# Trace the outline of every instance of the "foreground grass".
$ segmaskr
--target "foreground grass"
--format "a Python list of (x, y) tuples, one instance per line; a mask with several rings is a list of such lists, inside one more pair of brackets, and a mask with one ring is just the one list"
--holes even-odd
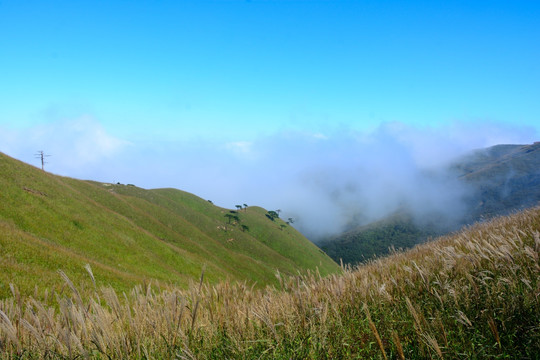
[(0, 302), (0, 353), (2, 358), (108, 358), (267, 359), (326, 359), (347, 358), (397, 359), (426, 358), (444, 359), (507, 358), (534, 359), (540, 352), (540, 209), (534, 209), (509, 217), (500, 218), (402, 253), (398, 253), (337, 275), (322, 277), (315, 273), (303, 276), (282, 278), (278, 273), (280, 288), (255, 289), (243, 283), (226, 283), (210, 286), (201, 281), (184, 290), (146, 285), (121, 294), (108, 287), (81, 294), (64, 273), (60, 274), (66, 282), (65, 294), (57, 294), (44, 301), (20, 297), (13, 285), (13, 297)]

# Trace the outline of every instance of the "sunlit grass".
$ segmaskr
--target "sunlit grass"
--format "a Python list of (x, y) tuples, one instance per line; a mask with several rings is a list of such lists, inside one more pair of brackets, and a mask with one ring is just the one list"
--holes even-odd
[(24, 295), (34, 294), (36, 283), (58, 293), (64, 284), (57, 274), (58, 268), (66, 272), (77, 286), (88, 287), (92, 286), (82, 265), (89, 263), (101, 283), (110, 285), (118, 291), (128, 291), (136, 285), (151, 280), (186, 288), (190, 280), (197, 277), (206, 264), (205, 280), (211, 284), (226, 280), (244, 280), (262, 287), (270, 283), (277, 284), (274, 274), (276, 269), (289, 274), (318, 267), (323, 274), (339, 271), (339, 266), (291, 226), (281, 231), (278, 224), (268, 220), (261, 208), (251, 207), (240, 213), (241, 224), (249, 225), (249, 231), (242, 231), (239, 224), (222, 229), (226, 221), (224, 214), (230, 212), (194, 195), (175, 189), (146, 190), (133, 186), (86, 181), (53, 175), (18, 161), (0, 153), (0, 299), (10, 295), (9, 283), (15, 283)]
[(83, 357), (106, 358), (265, 359), (331, 359), (342, 358), (405, 359), (536, 358), (540, 352), (540, 209), (534, 209), (519, 214), (494, 220), (401, 253), (397, 253), (354, 269), (344, 269), (343, 274), (323, 277), (316, 272), (292, 277), (276, 274), (280, 285), (257, 289), (245, 283), (230, 282), (208, 285), (203, 277), (186, 289), (164, 288), (152, 284), (140, 285), (125, 294), (106, 286), (97, 276), (97, 287), (81, 291), (69, 280), (69, 273), (59, 275), (66, 285), (63, 293), (38, 301), (33, 297), (22, 297), (13, 285), (11, 297), (0, 302), (0, 353), (3, 358), (68, 358)]

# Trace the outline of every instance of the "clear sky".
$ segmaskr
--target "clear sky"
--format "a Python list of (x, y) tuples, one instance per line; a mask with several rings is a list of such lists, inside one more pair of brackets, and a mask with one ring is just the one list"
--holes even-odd
[[(354, 140), (344, 142), (353, 148), (336, 146), (343, 138), (369, 141), (384, 132), (413, 153), (417, 163), (426, 161), (426, 154), (443, 154), (505, 142), (531, 142), (539, 139), (540, 117), (540, 1), (260, 1), (64, 1), (0, 0), (0, 151), (31, 163), (36, 149), (52, 153), (49, 170), (63, 175), (135, 183), (143, 187), (172, 186), (215, 198), (224, 205), (233, 206), (215, 178), (222, 179), (232, 196), (274, 205), (250, 185), (274, 171), (288, 171), (280, 182), (306, 164), (317, 164), (313, 154), (342, 148), (329, 162), (354, 156)], [(234, 182), (232, 171), (249, 177), (244, 183)], [(277, 148), (282, 148), (283, 158), (270, 155)]]

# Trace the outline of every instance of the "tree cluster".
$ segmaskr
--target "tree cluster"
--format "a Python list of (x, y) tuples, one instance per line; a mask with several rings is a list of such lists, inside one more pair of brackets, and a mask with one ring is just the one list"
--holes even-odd
[[(235, 205), (237, 211), (233, 210), (231, 210), (227, 213), (224, 215), (227, 219), (227, 224), (230, 225), (234, 226), (240, 223), (241, 221), (239, 214), (239, 211), (244, 210), (245, 212), (248, 206), (247, 204), (242, 204), (244, 205)], [(250, 230), (249, 226), (244, 224), (240, 224), (240, 230), (243, 232), (248, 231)], [(226, 226), (225, 229), (226, 231)]]

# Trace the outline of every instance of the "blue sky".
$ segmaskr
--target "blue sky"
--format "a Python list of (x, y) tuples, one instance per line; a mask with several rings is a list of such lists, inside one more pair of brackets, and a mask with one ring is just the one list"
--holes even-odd
[(365, 130), (382, 122), (397, 121), (418, 125), (462, 121), (491, 120), (524, 125), (537, 123), (540, 116), (540, 45), (540, 6), (533, 2), (452, 2), (326, 1), (1, 1), (0, 6), (0, 65), (3, 80), (0, 89), (2, 123), (31, 125), (81, 114), (91, 114), (113, 134), (120, 136), (185, 138), (191, 136), (251, 136), (285, 129), (322, 130), (332, 123)]
[[(49, 166), (51, 172), (77, 177), (135, 183), (144, 187), (170, 186), (184, 189), (231, 207), (234, 198), (242, 197), (272, 208), (275, 200), (294, 202), (294, 187), (285, 195), (266, 198), (254, 184), (281, 172), (278, 182), (296, 183), (309, 164), (331, 170), (320, 162), (323, 148), (334, 152), (327, 166), (358, 155), (358, 149), (378, 154), (357, 144), (387, 141), (406, 146), (417, 166), (432, 164), (467, 150), (503, 142), (531, 142), (537, 140), (540, 127), (540, 3), (531, 1), (79, 1), (52, 1), (0, 0), (0, 151), (32, 163), (34, 151), (42, 149), (52, 154)], [(238, 173), (246, 177), (245, 182), (237, 182)], [(355, 175), (352, 168), (343, 165), (343, 170)]]

